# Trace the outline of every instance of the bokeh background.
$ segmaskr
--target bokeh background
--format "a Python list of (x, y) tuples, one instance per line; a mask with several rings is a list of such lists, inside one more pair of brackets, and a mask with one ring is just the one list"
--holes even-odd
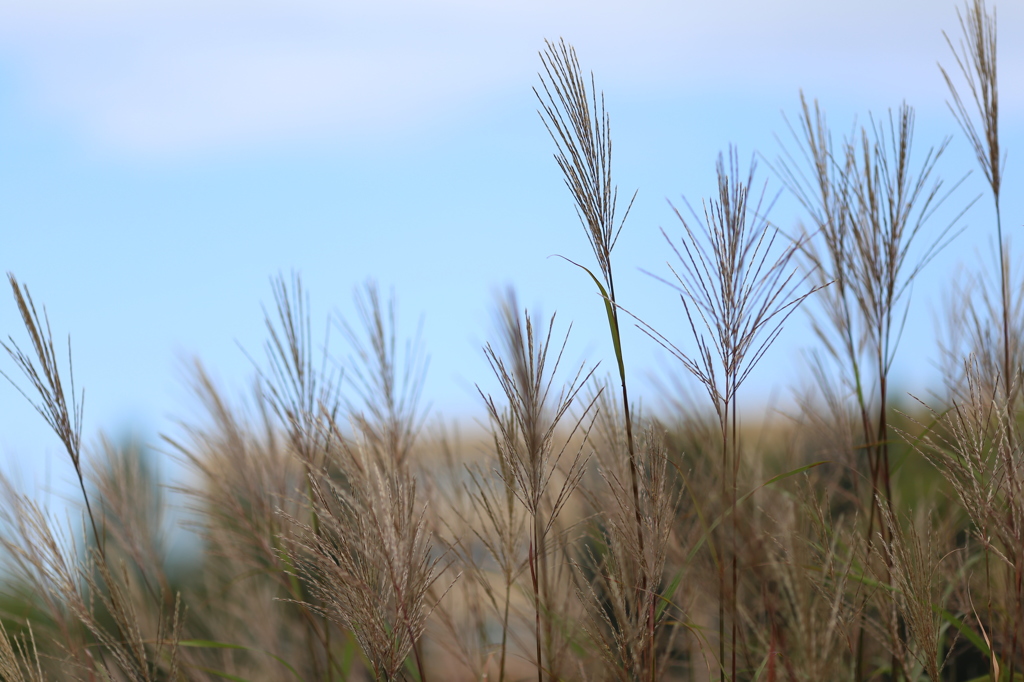
[[(370, 277), (398, 296), (401, 325), (411, 334), (421, 318), (430, 364), (424, 396), (434, 414), (469, 422), (483, 411), (475, 386), (494, 387), (482, 353), (495, 291), (514, 283), (523, 303), (574, 324), (566, 362), (612, 361), (602, 307), (589, 278), (552, 254), (592, 262), (588, 246), (552, 156), (553, 145), (537, 114), (534, 93), (544, 40), (563, 37), (576, 46), (584, 70), (593, 70), (612, 117), (614, 168), (622, 205), (640, 190), (615, 254), (620, 302), (671, 338), (687, 343), (681, 307), (671, 290), (639, 269), (665, 274), (672, 256), (658, 228), (677, 238), (682, 229), (666, 200), (696, 205), (715, 190), (715, 157), (734, 143), (745, 165), (757, 151), (773, 162), (799, 110), (799, 91), (820, 100), (838, 134), (907, 102), (917, 107), (916, 154), (954, 136), (937, 170), (949, 187), (977, 165), (946, 104), (947, 91), (936, 63), (956, 67), (941, 31), (958, 34), (956, 3), (932, 0), (764, 0), (432, 2), (109, 0), (0, 1), (0, 260), (46, 305), (57, 340), (72, 336), (76, 385), (85, 388), (85, 435), (134, 433), (151, 444), (197, 412), (186, 382), (189, 361), (199, 356), (232, 395), (247, 391), (264, 337), (262, 305), (271, 303), (270, 276), (298, 271), (311, 294), (314, 335), (321, 338), (329, 314), (353, 317), (352, 290)], [(922, 393), (937, 386), (935, 313), (961, 267), (974, 272), (992, 265), (993, 212), (986, 196), (965, 214), (963, 234), (933, 262), (915, 287), (895, 373), (896, 390)], [(1004, 228), (1011, 235), (1024, 225), (1024, 3), (998, 3), (1002, 140), (1007, 152)], [(13, 387), (0, 386), (0, 469), (44, 495), (60, 495), (71, 475), (58, 443)], [(746, 401), (778, 408), (806, 373), (800, 349), (810, 344), (804, 313), (799, 313), (750, 381)], [(676, 371), (651, 340), (632, 329), (624, 340), (628, 362), (638, 381)], [(930, 223), (936, 233), (985, 187), (982, 175), (974, 171)], [(13, 301), (2, 294), (0, 332), (25, 342)], [(795, 230), (801, 212), (782, 194), (770, 217), (785, 231)], [(758, 172), (771, 200), (781, 187), (762, 160)], [(658, 395), (651, 385), (638, 392), (654, 405)]]

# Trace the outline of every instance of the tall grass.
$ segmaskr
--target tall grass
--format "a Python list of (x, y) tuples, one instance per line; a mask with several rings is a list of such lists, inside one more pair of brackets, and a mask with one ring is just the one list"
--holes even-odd
[[(947, 38), (958, 68), (943, 71), (953, 115), (976, 154), (994, 201), (999, 283), (970, 285), (949, 295), (946, 391), (926, 404), (901, 398), (891, 382), (914, 280), (955, 234), (972, 201), (961, 197), (962, 169), (946, 184), (946, 139), (918, 151), (914, 110), (905, 103), (837, 141), (818, 102), (800, 96), (798, 114), (772, 171), (805, 210), (802, 227), (777, 226), (769, 216), (775, 197), (732, 148), (717, 160), (717, 194), (674, 213), (679, 223), (649, 267), (689, 332), (679, 339), (662, 332), (666, 320), (637, 320), (616, 291), (614, 248), (633, 200), (620, 215), (612, 172), (611, 118), (593, 74), (587, 79), (571, 44), (549, 42), (541, 53), (540, 112), (597, 267), (569, 254), (602, 295), (615, 366), (609, 379), (589, 360), (569, 367), (564, 357), (570, 326), (525, 311), (511, 289), (497, 300), (492, 340), (481, 349), (494, 376), (477, 378), (485, 419), (467, 433), (445, 426), (421, 404), (427, 358), (419, 329), (406, 333), (396, 303), (371, 282), (356, 290), (356, 318), (329, 317), (321, 345), (314, 337), (308, 293), (297, 275), (272, 279), (263, 355), (252, 357), (255, 380), (245, 397), (231, 401), (197, 360), (190, 384), (203, 413), (162, 444), (190, 470), (183, 481), (163, 482), (140, 447), (105, 438), (83, 441), (83, 395), (54, 343), (49, 318), (12, 274), (9, 279), (22, 332), (7, 337), (8, 377), (44, 418), (63, 446), (81, 492), (81, 513), (60, 519), (6, 480), (0, 480), (0, 544), (4, 566), (0, 605), (0, 678), (7, 680), (562, 680), (1024, 680), (1024, 496), (1020, 349), (1023, 322), (1000, 211), (1005, 152), (999, 147), (995, 17), (980, 0), (971, 0), (960, 15), (961, 40)], [(815, 339), (808, 368), (817, 381), (788, 419), (759, 418), (741, 409), (741, 389), (798, 310), (808, 311)], [(635, 324), (673, 357), (703, 395), (694, 398), (684, 379), (660, 415), (641, 411), (620, 338), (626, 324)], [(173, 518), (191, 527), (196, 552), (187, 562), (170, 562), (166, 529)]]
[[(803, 95), (799, 131), (789, 128), (799, 147), (805, 169), (788, 150), (777, 163), (781, 176), (812, 218), (811, 227), (803, 229), (801, 254), (809, 270), (822, 281), (833, 284), (817, 298), (824, 310), (811, 324), (859, 412), (861, 449), (866, 453), (870, 487), (866, 494), (868, 511), (865, 537), (869, 553), (872, 549), (876, 532), (881, 532), (883, 543), (891, 543), (888, 524), (882, 523), (883, 516), (892, 514), (893, 490), (890, 445), (893, 434), (889, 424), (889, 377), (895, 360), (912, 283), (936, 253), (948, 243), (947, 238), (963, 211), (944, 227), (927, 236), (928, 242), (919, 252), (912, 252), (927, 222), (950, 195), (933, 176), (948, 139), (928, 150), (916, 171), (912, 157), (915, 113), (906, 103), (881, 124), (873, 120), (871, 127), (844, 141), (837, 155), (824, 114), (815, 102), (813, 116)], [(858, 675), (863, 674), (864, 628), (858, 638)], [(818, 364), (818, 378), (825, 383), (833, 380), (828, 368)], [(889, 574), (893, 571), (892, 554), (882, 553)], [(894, 654), (891, 667), (896, 668), (899, 656)], [(840, 401), (834, 407), (847, 409)]]
[(752, 163), (745, 180), (740, 173), (736, 150), (730, 150), (728, 169), (721, 155), (716, 166), (719, 195), (705, 203), (703, 220), (691, 207), (692, 221), (675, 211), (685, 231), (679, 249), (666, 234), (673, 255), (682, 263), (678, 269), (670, 266), (674, 281), (663, 280), (678, 292), (698, 353), (688, 353), (649, 326), (644, 329), (676, 358), (705, 388), (718, 420), (720, 435), (720, 494), (729, 514), (728, 535), (724, 531), (715, 539), (719, 546), (719, 664), (731, 680), (737, 676), (738, 622), (738, 525), (737, 510), (741, 457), (738, 414), (738, 396), (740, 387), (780, 333), (784, 321), (813, 290), (798, 292), (804, 281), (790, 263), (800, 243), (789, 244), (774, 254), (778, 231), (771, 226), (763, 190), (750, 206), (756, 164)]

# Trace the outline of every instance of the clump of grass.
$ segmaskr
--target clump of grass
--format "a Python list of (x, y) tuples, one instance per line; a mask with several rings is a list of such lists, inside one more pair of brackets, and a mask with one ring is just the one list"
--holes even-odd
[[(308, 485), (304, 485), (307, 466), (297, 451), (290, 448), (291, 438), (275, 420), (267, 389), (254, 386), (254, 416), (246, 408), (230, 404), (201, 362), (195, 362), (191, 386), (200, 405), (204, 408), (206, 424), (197, 420), (183, 426), (183, 435), (164, 439), (191, 467), (192, 484), (179, 486), (193, 528), (204, 547), (200, 578), (188, 591), (194, 637), (287, 656), (293, 651), (303, 654), (298, 670), (319, 678), (328, 664), (329, 629), (308, 608), (275, 599), (303, 600), (306, 595), (301, 581), (290, 573), (291, 568), (283, 550), (294, 536), (294, 525), (283, 522), (282, 514), (313, 521)], [(198, 649), (189, 653), (196, 665), (221, 669), (247, 679), (248, 675), (266, 665), (265, 659), (252, 660), (243, 650)], [(247, 599), (253, 600), (247, 608), (241, 608)]]
[(681, 268), (669, 267), (674, 279), (657, 278), (677, 290), (697, 348), (696, 354), (687, 352), (648, 325), (643, 328), (690, 372), (706, 390), (718, 419), (721, 463), (721, 497), (730, 517), (729, 536), (723, 528), (716, 541), (722, 554), (719, 565), (719, 664), (732, 680), (736, 678), (739, 625), (737, 621), (739, 572), (737, 557), (737, 512), (740, 454), (737, 399), (740, 387), (780, 333), (785, 320), (813, 290), (799, 291), (804, 282), (790, 263), (800, 244), (789, 244), (780, 249), (774, 248), (778, 231), (768, 222), (764, 190), (750, 206), (756, 164), (752, 162), (746, 180), (740, 175), (737, 152), (730, 149), (728, 170), (721, 155), (716, 166), (719, 194), (705, 205), (703, 219), (691, 208), (692, 222), (674, 208), (685, 232), (679, 248), (662, 230)]
[(997, 348), (990, 345), (975, 347), (975, 351), (981, 353), (987, 348), (992, 348), (1001, 361), (1000, 373), (1008, 402), (1012, 400), (1010, 392), (1014, 373), (1019, 363), (1011, 333), (1016, 330), (1014, 323), (1018, 318), (1010, 287), (1009, 256), (1001, 225), (1000, 196), (1007, 153), (1000, 151), (997, 64), (997, 36), (995, 11), (988, 13), (984, 0), (973, 0), (966, 3), (964, 12), (956, 9), (962, 35), (958, 48), (948, 34), (943, 33), (969, 91), (978, 119), (974, 118), (960, 93), (950, 72), (940, 65), (940, 69), (952, 98), (949, 107), (961, 129), (969, 141), (990, 188), (996, 214), (996, 234), (998, 246), (1000, 305), (997, 318), (1002, 326), (1002, 340)]
[[(424, 507), (417, 498), (417, 485), (408, 470), (388, 471), (368, 456), (364, 449), (356, 445), (348, 454), (351, 459), (345, 463), (346, 484), (335, 483), (329, 476), (313, 476), (312, 487), (319, 528), (300, 524), (303, 532), (292, 552), (292, 559), (316, 600), (308, 605), (354, 635), (367, 658), (376, 678), (394, 680), (423, 633), (429, 610), (426, 597), (438, 574), (439, 556), (433, 556), (430, 532), (426, 525)], [(426, 677), (417, 651), (417, 667), (421, 681)]]
[[(1001, 625), (999, 649), (990, 645), (989, 655), (992, 669), (1006, 668), (1011, 676), (1021, 665), (1021, 643), (1024, 639), (1024, 554), (1021, 550), (1024, 545), (1024, 465), (1020, 448), (1010, 444), (1020, 442), (1016, 424), (1008, 424), (998, 388), (983, 382), (976, 362), (968, 361), (966, 371), (968, 389), (967, 400), (955, 402), (951, 409), (940, 414), (932, 409), (933, 419), (944, 427), (944, 431), (922, 442), (921, 449), (951, 485), (962, 510), (972, 520), (973, 532), (981, 546), (985, 562), (985, 588), (988, 605), (986, 617), (989, 627)], [(999, 576), (999, 567), (1005, 568), (1005, 575)]]
[[(101, 533), (86, 488), (81, 446), (82, 399), (75, 396), (73, 378), (69, 378), (71, 401), (66, 396), (47, 315), (39, 316), (28, 290), (10, 273), (8, 277), (23, 325), (30, 338), (35, 357), (22, 351), (13, 339), (2, 345), (40, 398), (37, 403), (19, 389), (40, 414), (62, 442), (76, 473), (92, 536), (92, 543), (74, 540), (74, 534), (57, 532), (54, 521), (43, 509), (5, 483), (6, 522), (12, 533), (1, 538), (0, 542), (12, 557), (16, 576), (36, 590), (59, 629), (77, 667), (92, 674), (109, 675), (115, 670), (134, 682), (149, 682), (162, 674), (177, 675), (181, 616), (180, 603), (169, 593), (159, 594), (146, 577), (153, 570), (152, 555), (146, 557), (138, 518), (131, 518), (128, 508), (116, 510), (126, 514), (115, 530), (138, 567), (146, 590), (140, 589), (138, 576), (132, 576), (125, 559), (117, 560), (108, 551), (106, 531)], [(100, 657), (91, 655), (83, 629), (102, 647)], [(15, 656), (5, 660), (13, 668), (24, 668)], [(73, 376), (69, 342), (68, 377)], [(101, 491), (113, 492), (101, 485)]]
[(840, 679), (848, 675), (859, 614), (851, 595), (856, 594), (855, 549), (849, 541), (851, 520), (847, 518), (834, 519), (827, 510), (827, 497), (819, 492), (820, 482), (805, 479), (797, 494), (783, 503), (774, 515), (777, 530), (771, 533), (764, 592), (768, 618), (767, 641), (761, 644), (769, 653), (769, 679), (773, 670), (785, 671), (789, 679), (804, 680)]
[[(907, 625), (908, 642), (912, 641), (914, 646), (898, 647), (896, 653), (908, 656), (899, 662), (903, 670), (910, 670), (912, 663), (924, 669), (930, 680), (938, 680), (946, 659), (940, 652), (942, 641), (942, 619), (932, 606), (939, 603), (939, 560), (937, 542), (930, 520), (924, 530), (920, 530), (912, 518), (904, 524), (895, 519), (889, 505), (882, 507), (882, 522), (891, 541), (880, 545), (886, 554), (884, 564), (891, 567), (892, 586), (896, 590), (892, 600), (895, 610)], [(889, 627), (894, 628), (899, 625), (890, 618)], [(907, 677), (914, 678), (920, 676), (910, 672)]]
[(307, 468), (313, 525), (299, 524), (302, 532), (288, 551), (293, 566), (316, 600), (305, 603), (354, 636), (378, 678), (393, 680), (413, 652), (420, 681), (427, 680), (418, 645), (429, 611), (427, 596), (437, 578), (442, 557), (435, 555), (424, 504), (417, 500), (417, 485), (409, 459), (419, 427), (420, 371), (415, 350), (408, 357), (404, 385), (398, 381), (395, 304), (392, 298), (386, 318), (376, 285), (371, 282), (355, 300), (367, 338), (365, 342), (352, 326), (341, 323), (359, 358), (351, 368), (366, 412), (348, 407), (354, 433), (346, 434), (336, 418), (337, 407), (320, 399), (316, 407), (326, 434), (320, 437), (323, 463), (318, 469)]
[[(663, 578), (679, 505), (679, 493), (669, 461), (663, 429), (655, 423), (643, 425), (636, 449), (644, 546), (640, 546), (634, 525), (634, 512), (626, 463), (621, 456), (625, 438), (622, 416), (605, 391), (598, 394), (597, 437), (593, 438), (600, 480), (583, 489), (589, 504), (594, 511), (586, 543), (575, 563), (576, 590), (588, 613), (587, 630), (614, 677), (623, 680), (644, 679), (648, 674), (662, 680), (668, 670), (678, 629), (676, 619), (682, 615), (680, 609), (669, 607), (682, 576), (682, 566), (665, 586)], [(650, 578), (650, 590), (642, 590), (643, 581)], [(637, 595), (641, 596), (642, 609), (636, 607)]]
[[(583, 448), (589, 428), (587, 418), (597, 397), (583, 405), (566, 438), (560, 445), (556, 439), (559, 424), (576, 402), (580, 392), (594, 372), (581, 365), (568, 382), (553, 393), (555, 379), (568, 337), (568, 332), (548, 365), (555, 315), (545, 327), (536, 328), (529, 313), (520, 314), (515, 294), (510, 291), (501, 303), (500, 312), (501, 345), (497, 349), (489, 343), (484, 351), (501, 387), (504, 400), (503, 405), (481, 391), (492, 427), (505, 484), (523, 507), (530, 520), (529, 531), (528, 562), (534, 610), (535, 650), (538, 680), (542, 680), (545, 669), (549, 679), (558, 679), (561, 666), (554, 622), (557, 575), (560, 564), (556, 551), (561, 538), (552, 543), (552, 532), (584, 473), (587, 461)], [(582, 443), (574, 446), (573, 435), (582, 430)]]
[(8, 273), (8, 278), (23, 325), (30, 339), (33, 356), (24, 352), (12, 338), (8, 336), (8, 343), (0, 343), (38, 395), (38, 403), (25, 393), (8, 374), (2, 374), (36, 410), (59, 438), (75, 470), (97, 546), (102, 549), (101, 537), (97, 528), (85, 488), (81, 456), (82, 411), (84, 400), (84, 389), (80, 397), (76, 396), (71, 365), (70, 336), (68, 342), (68, 357), (70, 382), (70, 406), (61, 377), (48, 317), (44, 308), (42, 320), (39, 315), (27, 287), (22, 287), (12, 273)]
[[(810, 172), (806, 173), (788, 151), (776, 166), (783, 180), (807, 210), (813, 222), (801, 238), (801, 254), (807, 268), (821, 282), (833, 283), (817, 297), (825, 315), (810, 322), (826, 350), (842, 371), (841, 378), (855, 398), (868, 448), (873, 497), (880, 493), (887, 504), (891, 499), (888, 415), (889, 375), (894, 361), (909, 289), (914, 279), (947, 242), (956, 219), (929, 240), (922, 253), (909, 263), (911, 249), (924, 226), (951, 191), (943, 193), (941, 180), (930, 180), (949, 139), (927, 152), (916, 174), (911, 166), (914, 120), (914, 111), (905, 104), (895, 116), (890, 112), (888, 125), (873, 122), (870, 130), (862, 128), (857, 139), (847, 139), (838, 153), (834, 150), (830, 130), (816, 101), (813, 117), (808, 104), (801, 94), (800, 134), (791, 129)], [(876, 508), (869, 516), (869, 528), (875, 527)]]
[[(985, 617), (977, 626), (985, 637), (991, 673), (997, 676), (1004, 669), (1012, 680), (1024, 666), (1024, 604), (1022, 600), (1024, 561), (1019, 553), (1018, 524), (1021, 491), (1017, 473), (1021, 441), (1018, 428), (1021, 392), (1021, 300), (1011, 286), (1011, 260), (1008, 238), (1003, 235), (1000, 199), (1007, 152), (1000, 147), (997, 65), (996, 10), (989, 11), (983, 0), (972, 0), (956, 11), (962, 35), (957, 43), (943, 33), (970, 97), (963, 97), (952, 72), (939, 67), (951, 96), (950, 109), (971, 146), (989, 186), (994, 205), (998, 251), (999, 297), (981, 283), (979, 298), (965, 291), (962, 306), (972, 309), (966, 325), (969, 355), (961, 364), (965, 369), (958, 382), (949, 387), (953, 405), (942, 421), (949, 434), (929, 450), (930, 457), (951, 484), (974, 525), (984, 563)], [(991, 641), (987, 632), (1001, 630)], [(1007, 542), (1011, 543), (1012, 550), (1000, 549)]]
[[(946, 244), (965, 208), (925, 244), (919, 255), (912, 250), (929, 221), (958, 185), (944, 192), (942, 180), (932, 178), (949, 138), (927, 151), (916, 172), (912, 160), (915, 113), (906, 103), (881, 123), (875, 121), (849, 138), (836, 150), (823, 112), (815, 101), (813, 116), (801, 92), (802, 113), (798, 131), (789, 128), (800, 149), (802, 163), (786, 150), (777, 167), (782, 179), (811, 215), (812, 225), (803, 231), (801, 254), (808, 271), (833, 284), (817, 298), (825, 314), (811, 323), (852, 399), (861, 424), (860, 449), (866, 450), (869, 485), (866, 536), (869, 551), (878, 529), (887, 544), (889, 528), (881, 523), (883, 508), (893, 504), (889, 380), (907, 311), (910, 286), (923, 269)], [(831, 401), (835, 421), (844, 420), (845, 400)], [(863, 674), (863, 629), (858, 642), (858, 676)], [(820, 364), (817, 373), (823, 386), (827, 386), (830, 373)], [(887, 553), (880, 554), (886, 562), (893, 558)], [(890, 661), (895, 669), (899, 655)]]

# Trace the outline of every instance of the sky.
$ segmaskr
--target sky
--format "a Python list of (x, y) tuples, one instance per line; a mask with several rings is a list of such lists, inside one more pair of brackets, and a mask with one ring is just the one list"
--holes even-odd
[[(370, 277), (397, 296), (402, 334), (412, 334), (421, 319), (430, 365), (424, 396), (434, 414), (470, 422), (483, 411), (476, 387), (497, 391), (480, 348), (491, 333), (494, 292), (514, 284), (522, 303), (572, 328), (566, 363), (602, 362), (602, 373), (614, 367), (601, 304), (588, 277), (553, 254), (592, 264), (589, 248), (556, 165), (534, 94), (545, 39), (569, 41), (605, 96), (614, 140), (613, 173), (623, 198), (639, 193), (613, 257), (620, 303), (683, 346), (688, 342), (678, 297), (648, 272), (667, 276), (673, 255), (660, 230), (677, 240), (682, 228), (670, 205), (697, 205), (715, 190), (715, 157), (734, 143), (744, 168), (760, 153), (757, 177), (772, 198), (782, 188), (764, 160), (776, 160), (803, 93), (820, 101), (838, 135), (907, 101), (917, 109), (916, 154), (953, 136), (936, 170), (950, 186), (977, 165), (946, 104), (948, 94), (936, 63), (953, 64), (942, 30), (957, 36), (956, 3), (925, 0), (562, 1), (558, 0), (374, 2), (187, 0), (0, 0), (0, 262), (45, 306), (58, 343), (71, 336), (76, 385), (85, 387), (85, 439), (135, 432), (153, 443), (199, 413), (187, 386), (189, 361), (199, 357), (230, 396), (245, 395), (265, 338), (261, 305), (271, 304), (270, 277), (298, 271), (311, 295), (314, 335), (318, 340), (330, 315), (353, 316), (352, 292)], [(964, 233), (933, 262), (915, 286), (894, 383), (922, 393), (937, 380), (933, 316), (959, 267), (974, 271), (991, 263), (992, 211), (986, 195), (963, 218)], [(57, 487), (71, 476), (56, 439), (16, 390), (0, 387), (0, 468), (31, 487)], [(1024, 3), (998, 4), (1002, 144), (1008, 151), (1005, 187), (1021, 187), (1024, 140), (1024, 79)], [(812, 346), (805, 313), (797, 314), (746, 386), (753, 404), (786, 393), (806, 376), (804, 350)], [(631, 375), (648, 401), (658, 402), (649, 378), (679, 371), (647, 336), (629, 328), (623, 340)], [(936, 229), (986, 188), (975, 169), (930, 226)], [(25, 344), (13, 300), (0, 296), (0, 332)], [(794, 229), (801, 215), (791, 198), (782, 193), (770, 217), (783, 230)], [(1010, 234), (1024, 223), (1024, 201), (1016, 190), (1005, 192), (1004, 222)]]

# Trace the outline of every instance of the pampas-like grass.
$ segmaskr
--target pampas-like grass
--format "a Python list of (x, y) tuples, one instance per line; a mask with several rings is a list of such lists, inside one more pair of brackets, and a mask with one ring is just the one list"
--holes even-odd
[[(800, 254), (808, 271), (820, 282), (832, 284), (817, 297), (824, 315), (812, 319), (812, 325), (859, 415), (861, 447), (866, 453), (869, 486), (866, 537), (869, 550), (879, 530), (888, 544), (889, 527), (881, 521), (893, 503), (889, 381), (906, 312), (910, 286), (921, 271), (945, 245), (966, 207), (926, 242), (919, 254), (912, 250), (927, 223), (957, 187), (944, 192), (941, 179), (935, 179), (936, 167), (949, 139), (928, 150), (916, 171), (912, 163), (915, 111), (905, 103), (896, 114), (890, 110), (887, 122), (875, 122), (844, 141), (840, 150), (836, 151), (824, 114), (816, 101), (813, 112), (801, 93), (802, 112), (798, 131), (789, 128), (800, 149), (801, 162), (786, 150), (777, 165), (780, 176), (813, 218), (811, 228), (804, 229)], [(817, 376), (824, 386), (831, 380), (832, 374), (819, 362)], [(863, 675), (863, 629), (858, 646), (858, 675)], [(833, 401), (833, 419), (849, 408)], [(887, 563), (893, 556), (885, 551), (878, 556)], [(894, 655), (891, 663), (894, 669), (900, 656)], [(858, 491), (863, 505), (865, 492)]]
[[(312, 487), (319, 528), (299, 524), (303, 532), (291, 551), (298, 573), (308, 580), (311, 593), (317, 599), (309, 605), (354, 635), (378, 679), (394, 680), (425, 629), (429, 606), (425, 599), (437, 575), (441, 557), (432, 556), (431, 536), (425, 522), (424, 509), (417, 499), (415, 481), (407, 471), (391, 472), (355, 449), (343, 483), (336, 483), (328, 476), (314, 477)], [(425, 678), (420, 664), (420, 679)]]
[(680, 567), (675, 575), (666, 577), (665, 570), (680, 494), (673, 468), (669, 466), (665, 434), (656, 424), (650, 424), (641, 431), (636, 451), (644, 545), (640, 545), (635, 528), (628, 465), (621, 456), (625, 438), (621, 413), (602, 390), (598, 395), (598, 416), (595, 441), (598, 478), (584, 492), (593, 511), (587, 540), (574, 563), (577, 594), (587, 611), (587, 630), (616, 680), (626, 680), (665, 677), (679, 630), (676, 619), (685, 615), (680, 608), (669, 608), (685, 567)]
[[(602, 295), (616, 364), (610, 380), (587, 361), (567, 368), (556, 316), (544, 320), (523, 310), (511, 291), (496, 302), (496, 328), (483, 350), (496, 384), (478, 389), (486, 418), (465, 449), (435, 431), (421, 400), (428, 360), (420, 332), (402, 337), (396, 303), (371, 282), (357, 290), (355, 319), (329, 318), (321, 347), (314, 338), (308, 295), (298, 275), (272, 279), (263, 353), (253, 356), (254, 380), (247, 395), (234, 401), (199, 361), (191, 365), (191, 387), (202, 412), (162, 441), (189, 469), (170, 494), (143, 447), (99, 438), (83, 443), (83, 395), (56, 349), (47, 315), (12, 274), (9, 280), (26, 342), (3, 342), (13, 368), (7, 375), (56, 434), (79, 487), (81, 507), (63, 520), (0, 478), (0, 679), (13, 680), (161, 681), (518, 680), (887, 680), (1020, 680), (1024, 667), (1024, 488), (1021, 439), (1020, 297), (1013, 294), (999, 208), (1005, 151), (999, 146), (994, 17), (981, 0), (970, 0), (961, 16), (962, 41), (949, 40), (959, 71), (943, 71), (954, 116), (973, 148), (997, 206), (998, 284), (978, 284), (949, 298), (946, 396), (895, 409), (890, 378), (912, 281), (955, 231), (963, 203), (945, 224), (932, 226), (935, 210), (952, 196), (938, 180), (945, 141), (921, 156), (911, 154), (915, 112), (905, 105), (834, 144), (822, 108), (802, 98), (793, 146), (773, 168), (806, 210), (808, 225), (787, 235), (767, 218), (772, 201), (732, 149), (717, 165), (718, 191), (700, 210), (676, 211), (682, 239), (668, 239), (672, 259), (663, 281), (679, 296), (690, 331), (685, 339), (667, 338), (652, 319), (636, 322), (708, 396), (700, 401), (665, 377), (666, 409), (641, 411), (621, 346), (620, 322), (631, 316), (616, 295), (612, 254), (628, 208), (618, 216), (609, 113), (569, 42), (548, 43), (541, 55), (540, 113), (597, 265), (587, 272)], [(782, 424), (741, 413), (739, 391), (795, 309), (812, 303), (818, 348), (810, 353), (815, 386)], [(171, 562), (166, 531), (174, 521), (192, 530), (188, 554)]]
[[(501, 346), (487, 345), (485, 352), (502, 390), (504, 402), (499, 404), (493, 396), (483, 394), (495, 439), (505, 483), (529, 516), (528, 563), (534, 608), (535, 648), (538, 682), (546, 669), (549, 679), (559, 679), (562, 663), (556, 655), (566, 643), (555, 625), (556, 588), (563, 568), (564, 538), (551, 538), (558, 528), (559, 516), (568, 503), (585, 471), (587, 460), (584, 449), (589, 428), (588, 417), (596, 398), (582, 405), (567, 437), (559, 444), (558, 426), (577, 401), (577, 397), (594, 372), (581, 365), (565, 386), (557, 387), (554, 383), (568, 336), (559, 348), (550, 346), (555, 316), (547, 323), (547, 329), (536, 327), (529, 313), (520, 314), (515, 293), (510, 291), (500, 304)], [(573, 443), (576, 432), (582, 432), (582, 443)], [(549, 364), (549, 353), (553, 347), (556, 353)]]
[(784, 322), (815, 289), (801, 290), (804, 281), (790, 263), (800, 243), (788, 244), (777, 250), (775, 242), (778, 232), (768, 221), (764, 190), (754, 196), (754, 162), (745, 180), (740, 174), (737, 153), (733, 148), (727, 165), (721, 155), (716, 166), (719, 193), (704, 206), (703, 220), (691, 207), (692, 221), (674, 208), (685, 232), (679, 247), (663, 232), (680, 267), (669, 266), (673, 279), (658, 278), (677, 291), (698, 352), (688, 352), (646, 324), (643, 329), (669, 352), (704, 386), (719, 422), (721, 473), (720, 493), (729, 510), (730, 521), (714, 538), (722, 555), (718, 563), (719, 587), (719, 664), (729, 679), (736, 679), (739, 642), (738, 603), (739, 565), (737, 547), (737, 511), (740, 458), (737, 399), (740, 387), (780, 333)]

